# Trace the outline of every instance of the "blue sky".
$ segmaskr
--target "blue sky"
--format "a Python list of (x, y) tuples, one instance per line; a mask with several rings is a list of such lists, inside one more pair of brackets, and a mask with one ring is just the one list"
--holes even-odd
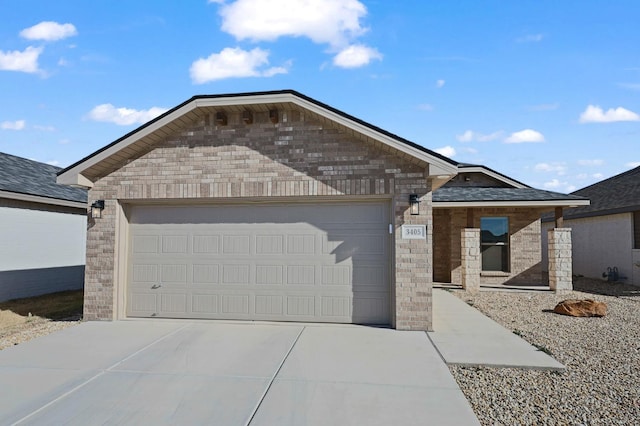
[(0, 1), (0, 151), (65, 167), (194, 95), (293, 89), (461, 162), (480, 163), (533, 186), (567, 193), (640, 165), (640, 3), (636, 0), (527, 1), (329, 0), (190, 0), (177, 2), (106, 0)]

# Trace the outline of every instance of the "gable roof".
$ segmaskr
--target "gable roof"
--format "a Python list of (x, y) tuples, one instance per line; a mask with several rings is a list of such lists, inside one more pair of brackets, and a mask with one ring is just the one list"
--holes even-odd
[(581, 205), (588, 205), (589, 200), (583, 197), (575, 195), (570, 195), (527, 187), (528, 188), (504, 188), (472, 187), (445, 187), (438, 188), (433, 194), (433, 208), (454, 207), (558, 207)]
[(491, 177), (515, 188), (530, 188), (530, 186), (516, 180), (483, 165), (472, 164), (466, 163), (458, 163), (458, 168), (460, 173), (481, 173)]
[(348, 129), (364, 138), (376, 141), (389, 146), (420, 161), (429, 163), (429, 175), (449, 178), (457, 173), (457, 162), (419, 145), (382, 129), (293, 90), (213, 95), (201, 95), (195, 96), (111, 143), (83, 159), (58, 172), (58, 183), (79, 186), (92, 187), (95, 177), (109, 173), (142, 149), (150, 147), (172, 132), (204, 112), (231, 111), (242, 111), (249, 108), (262, 111), (285, 106), (309, 111), (321, 119), (335, 123)]
[(565, 219), (622, 213), (640, 210), (640, 166), (635, 168), (571, 193), (574, 195), (591, 198), (591, 205), (566, 210), (564, 214)]
[(56, 175), (62, 168), (0, 152), (0, 198), (7, 198), (49, 204), (77, 207), (84, 207), (87, 201), (87, 193), (85, 189), (74, 188), (56, 183)]

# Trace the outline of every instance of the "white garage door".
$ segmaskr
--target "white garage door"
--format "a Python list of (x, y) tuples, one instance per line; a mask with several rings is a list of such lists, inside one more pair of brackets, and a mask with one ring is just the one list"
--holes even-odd
[(143, 317), (232, 319), (390, 324), (389, 245), (388, 223), (389, 207), (387, 202), (349, 203), (295, 204), (255, 204), (215, 206), (135, 206), (131, 210), (128, 273), (127, 312), (128, 316)]

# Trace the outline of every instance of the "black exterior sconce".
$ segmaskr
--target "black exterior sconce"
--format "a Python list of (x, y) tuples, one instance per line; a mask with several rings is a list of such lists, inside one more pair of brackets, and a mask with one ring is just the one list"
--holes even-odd
[(91, 217), (95, 219), (103, 217), (102, 216), (102, 211), (104, 210), (105, 206), (105, 201), (103, 200), (95, 200), (91, 205)]
[(418, 194), (410, 194), (409, 196), (410, 214), (413, 215), (419, 215), (419, 206), (420, 202)]

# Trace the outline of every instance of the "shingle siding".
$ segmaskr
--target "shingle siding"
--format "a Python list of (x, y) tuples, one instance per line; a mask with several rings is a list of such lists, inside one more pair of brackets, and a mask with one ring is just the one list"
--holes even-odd
[[(322, 123), (299, 111), (280, 111), (281, 122), (273, 125), (266, 114), (255, 114), (253, 124), (242, 124), (240, 113), (228, 114), (228, 126), (216, 126), (210, 114), (206, 114), (179, 133), (165, 139), (148, 152), (97, 181), (90, 192), (90, 200), (105, 199), (106, 206), (101, 219), (91, 220), (88, 233), (85, 295), (85, 319), (111, 319), (116, 317), (114, 279), (116, 256), (116, 225), (117, 203), (157, 200), (193, 202), (198, 201), (245, 201), (255, 199), (273, 199), (289, 201), (301, 198), (318, 200), (354, 197), (388, 197), (394, 206), (396, 235), (395, 258), (391, 261), (395, 269), (395, 312), (396, 328), (431, 330), (431, 232), (426, 240), (400, 240), (399, 227), (405, 223), (424, 223), (431, 230), (431, 192), (427, 181), (426, 164), (416, 164), (381, 144), (365, 143), (352, 136), (348, 131)], [(423, 199), (419, 216), (411, 216), (407, 210), (409, 193), (418, 193)]]

